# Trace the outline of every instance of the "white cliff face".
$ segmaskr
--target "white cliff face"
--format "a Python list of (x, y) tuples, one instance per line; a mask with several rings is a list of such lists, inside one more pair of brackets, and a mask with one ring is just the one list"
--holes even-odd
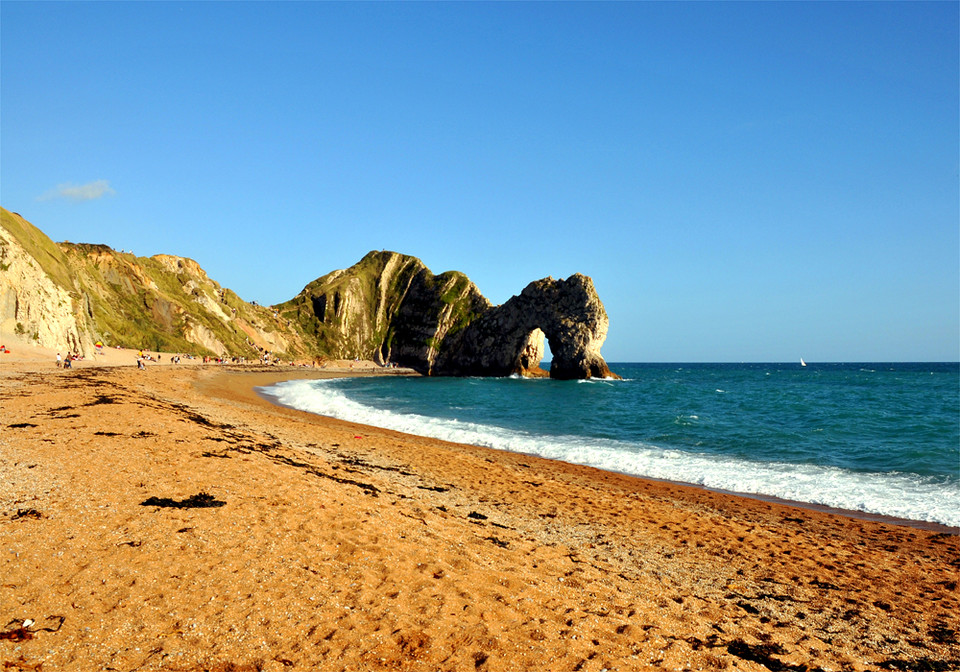
[(92, 348), (91, 338), (84, 336), (84, 325), (78, 323), (78, 312), (75, 308), (75, 299), (67, 290), (55, 284), (35, 260), (4, 228), (0, 226), (0, 340), (15, 340), (28, 344), (82, 354)]
[(219, 303), (201, 290), (196, 292), (194, 296), (196, 301), (201, 307), (220, 321), (224, 323), (229, 323), (232, 319), (223, 309)]
[(166, 254), (143, 258), (114, 251), (106, 245), (55, 243), (19, 215), (0, 208), (0, 341), (38, 345), (66, 352), (90, 353), (97, 337), (136, 347), (190, 349), (194, 346), (217, 355), (255, 356), (265, 351), (290, 357), (314, 356), (361, 357), (410, 366), (428, 375), (543, 375), (539, 368), (547, 339), (553, 355), (551, 378), (576, 378), (613, 376), (599, 352), (608, 328), (608, 318), (590, 279), (577, 274), (564, 281), (547, 278), (534, 282), (503, 305), (494, 307), (465, 275), (451, 270), (436, 276), (417, 258), (386, 251), (371, 252), (349, 269), (333, 272), (311, 283), (293, 300), (270, 308), (246, 302), (208, 277), (195, 261)]
[(232, 315), (228, 315), (219, 301), (206, 292), (222, 292), (220, 285), (209, 278), (206, 272), (192, 259), (170, 255), (155, 255), (150, 258), (158, 263), (169, 273), (180, 276), (184, 293), (192, 295), (197, 303), (205, 310), (210, 313), (223, 323), (229, 322), (233, 319)]
[(199, 345), (215, 353), (216, 355), (221, 357), (229, 354), (225, 346), (217, 339), (215, 334), (210, 330), (202, 325), (196, 324), (188, 324), (185, 329), (184, 334), (186, 339), (192, 343)]
[(153, 349), (162, 347), (190, 351), (192, 346), (219, 355), (255, 356), (265, 350), (294, 357), (310, 349), (290, 321), (280, 319), (272, 309), (245, 302), (209, 278), (196, 261), (167, 254), (144, 258), (117, 252), (104, 245), (55, 243), (19, 215), (0, 208), (0, 342), (48, 347), (63, 352), (92, 353), (95, 340)]

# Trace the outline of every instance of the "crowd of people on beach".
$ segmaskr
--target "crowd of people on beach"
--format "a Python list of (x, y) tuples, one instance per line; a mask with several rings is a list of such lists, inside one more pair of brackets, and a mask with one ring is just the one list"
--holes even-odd
[[(194, 360), (201, 359), (203, 364), (235, 365), (256, 364), (263, 366), (293, 366), (303, 368), (327, 368), (330, 363), (322, 357), (307, 361), (298, 362), (291, 360), (285, 362), (280, 356), (253, 343), (248, 340), (248, 344), (259, 349), (259, 356), (255, 361), (243, 356), (197, 356), (187, 353), (178, 353), (167, 356), (171, 365), (181, 364), (181, 358), (188, 360)], [(143, 349), (138, 349), (136, 356), (136, 362), (138, 369), (146, 369), (148, 363), (162, 364), (162, 356), (159, 352), (154, 355)], [(70, 352), (65, 358), (59, 351), (56, 356), (56, 367), (61, 368), (72, 368), (72, 363), (84, 359), (84, 356), (76, 352)], [(400, 366), (393, 362), (380, 363), (380, 368), (395, 369)], [(351, 370), (362, 363), (360, 359), (355, 357), (349, 365)], [(93, 354), (102, 354), (103, 345), (98, 340), (97, 349)], [(11, 351), (4, 345), (0, 345), (0, 353), (8, 353)], [(121, 345), (115, 348), (122, 349)]]

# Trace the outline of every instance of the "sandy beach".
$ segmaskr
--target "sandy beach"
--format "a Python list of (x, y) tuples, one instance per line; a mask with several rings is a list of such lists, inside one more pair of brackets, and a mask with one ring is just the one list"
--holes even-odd
[(253, 388), (293, 377), (383, 374), (370, 364), (337, 362), (324, 369), (241, 367), (164, 362), (138, 371), (131, 351), (109, 351), (63, 370), (53, 365), (56, 353), (18, 348), (0, 356), (0, 660), (3, 670), (245, 670), (573, 670), (960, 670), (960, 543), (954, 534), (800, 508), (346, 423), (272, 405), (257, 395)]

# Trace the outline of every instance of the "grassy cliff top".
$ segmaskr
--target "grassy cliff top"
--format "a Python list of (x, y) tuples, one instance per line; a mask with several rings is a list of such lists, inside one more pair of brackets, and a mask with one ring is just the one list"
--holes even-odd
[(11, 212), (4, 208), (0, 208), (0, 223), (39, 265), (55, 284), (70, 292), (76, 292), (76, 287), (69, 263), (65, 255), (58, 245), (39, 229), (16, 213)]

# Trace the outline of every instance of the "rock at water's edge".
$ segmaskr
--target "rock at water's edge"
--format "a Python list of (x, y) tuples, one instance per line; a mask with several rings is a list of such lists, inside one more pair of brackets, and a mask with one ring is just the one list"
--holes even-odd
[(474, 375), (501, 376), (515, 374), (528, 375), (538, 369), (544, 351), (543, 340), (548, 340), (553, 356), (549, 377), (557, 379), (618, 378), (609, 368), (599, 352), (606, 337), (609, 320), (591, 279), (581, 274), (576, 274), (565, 280), (548, 278), (530, 283), (521, 293), (500, 306), (492, 308), (471, 323), (452, 342), (445, 342), (432, 373), (439, 375)]

